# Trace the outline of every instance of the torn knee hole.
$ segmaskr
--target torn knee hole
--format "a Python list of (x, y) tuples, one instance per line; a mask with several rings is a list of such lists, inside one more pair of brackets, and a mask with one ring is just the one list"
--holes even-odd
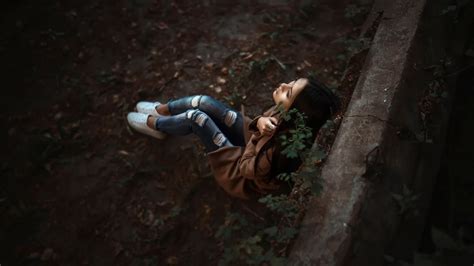
[(214, 144), (215, 144), (220, 147), (226, 140), (226, 137), (221, 133), (217, 133), (213, 138), (213, 140)]
[(186, 113), (186, 117), (189, 119), (192, 119), (193, 116), (196, 111), (197, 110), (191, 110)]
[(226, 125), (226, 126), (231, 127), (235, 122), (237, 117), (237, 113), (233, 111), (229, 110), (226, 114), (224, 121)]
[(186, 115), (188, 119), (190, 119), (201, 127), (204, 125), (208, 118), (206, 114), (202, 112), (195, 110), (189, 110)]
[(199, 95), (192, 98), (194, 99), (191, 100), (191, 104), (193, 108), (197, 108), (199, 106), (202, 96), (203, 95)]

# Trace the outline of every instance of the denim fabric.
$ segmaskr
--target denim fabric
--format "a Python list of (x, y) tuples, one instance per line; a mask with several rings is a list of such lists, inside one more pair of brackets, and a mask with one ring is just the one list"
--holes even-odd
[(224, 146), (245, 146), (243, 127), (243, 118), (241, 113), (233, 110), (222, 103), (209, 96), (203, 95), (196, 95), (169, 101), (168, 106), (171, 116), (162, 116), (157, 119), (156, 124), (156, 129), (171, 135), (186, 135), (192, 133), (196, 134), (201, 140), (205, 146), (208, 153)]

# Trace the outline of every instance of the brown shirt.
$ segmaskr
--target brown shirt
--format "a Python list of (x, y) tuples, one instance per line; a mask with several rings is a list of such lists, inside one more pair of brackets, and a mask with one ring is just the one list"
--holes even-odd
[[(273, 136), (269, 136), (261, 135), (256, 126), (256, 122), (261, 116), (258, 116), (252, 120), (243, 114), (244, 118), (244, 134), (246, 143), (245, 147), (236, 146), (230, 147), (223, 147), (207, 154), (212, 171), (217, 182), (226, 192), (233, 196), (245, 199), (247, 199), (254, 195), (263, 194), (279, 189), (281, 183), (274, 178), (269, 177), (271, 165), (271, 160), (274, 147), (263, 150), (261, 149)], [(279, 118), (274, 106), (264, 112), (262, 116), (272, 116)]]

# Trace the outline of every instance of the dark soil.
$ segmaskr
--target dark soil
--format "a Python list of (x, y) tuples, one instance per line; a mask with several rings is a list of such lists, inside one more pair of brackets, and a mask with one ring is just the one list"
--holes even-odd
[[(206, 94), (222, 100), (239, 110), (244, 106), (248, 116), (257, 115), (271, 105), (271, 92), (279, 83), (314, 74), (331, 88), (342, 91), (346, 103), (350, 95), (339, 84), (354, 86), (358, 72), (354, 68), (342, 79), (350, 55), (366, 48), (356, 41), (371, 1), (325, 0), (312, 4), (307, 1), (244, 1), (238, 4), (233, 1), (161, 1), (141, 0), (29, 1), (6, 2), (1, 12), (0, 67), (3, 83), (0, 102), (2, 130), (0, 201), (0, 265), (133, 265), (162, 264), (203, 265), (212, 264), (219, 259), (221, 250), (214, 236), (228, 209), (239, 208), (252, 215), (251, 207), (254, 203), (232, 199), (215, 184), (201, 145), (196, 137), (171, 137), (162, 142), (134, 132), (126, 124), (125, 116), (139, 100), (159, 100), (165, 103), (168, 99), (197, 94)], [(355, 65), (361, 66), (362, 56)]]

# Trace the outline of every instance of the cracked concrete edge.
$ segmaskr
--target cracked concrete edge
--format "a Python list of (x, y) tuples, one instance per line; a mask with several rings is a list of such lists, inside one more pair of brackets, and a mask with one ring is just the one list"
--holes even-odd
[[(313, 200), (302, 223), (299, 236), (296, 240), (289, 257), (291, 265), (342, 265), (352, 243), (352, 232), (367, 193), (366, 180), (362, 177), (367, 170), (365, 161), (367, 154), (382, 144), (385, 130), (390, 126), (388, 122), (393, 101), (403, 79), (404, 71), (407, 66), (409, 51), (413, 44), (416, 31), (417, 31), (426, 0), (399, 0), (393, 1), (375, 0), (374, 7), (383, 7), (383, 16), (366, 59), (362, 72), (355, 89), (327, 161), (322, 170), (322, 177), (324, 181), (324, 190), (320, 197)], [(378, 8), (373, 8), (372, 12), (379, 12)]]

